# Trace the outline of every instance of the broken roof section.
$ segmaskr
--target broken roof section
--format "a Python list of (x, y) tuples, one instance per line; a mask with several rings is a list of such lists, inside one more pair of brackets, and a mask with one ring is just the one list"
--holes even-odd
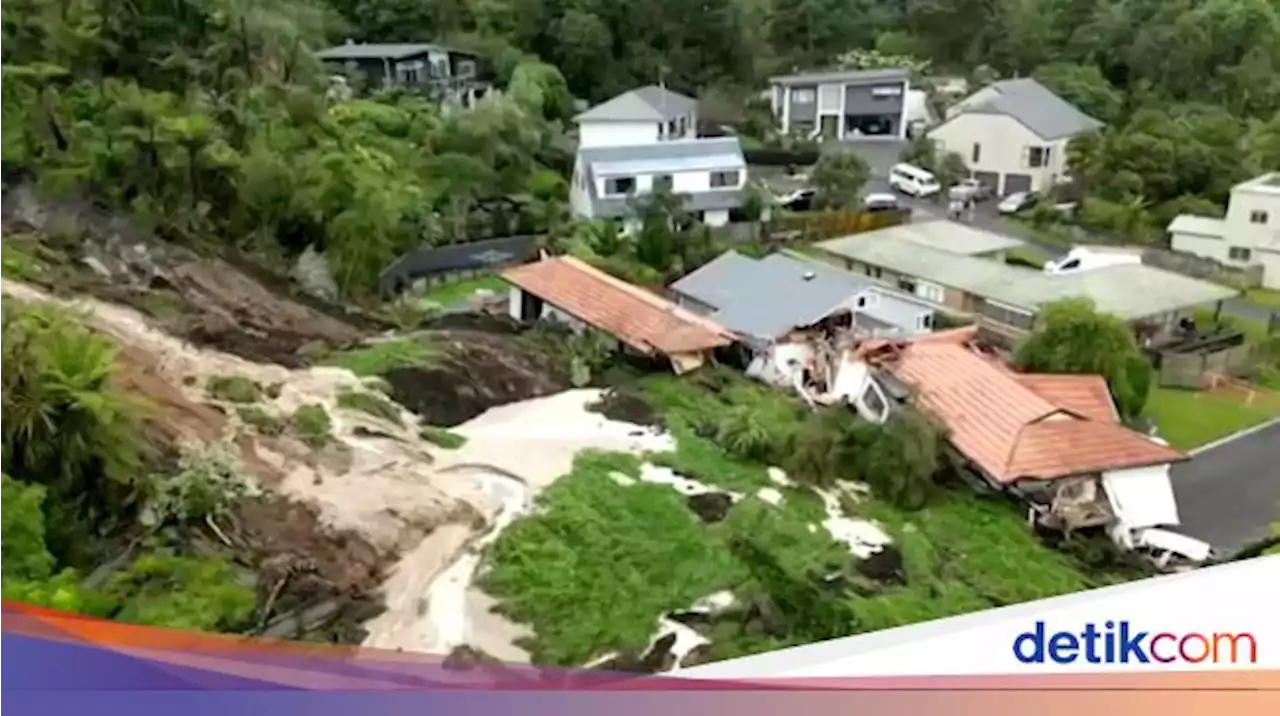
[(501, 275), (507, 281), (591, 326), (614, 336), (629, 346), (644, 353), (660, 352), (667, 354), (691, 353), (728, 345), (733, 342), (733, 335), (720, 325), (680, 308), (674, 304), (639, 287), (626, 283), (574, 257), (560, 256), (506, 270)]
[(1187, 459), (1186, 455), (1117, 424), (1109, 407), (1101, 404), (1096, 381), (1084, 380), (1097, 376), (1018, 375), (960, 343), (963, 333), (954, 333), (955, 340), (924, 340), (901, 344), (884, 366), (898, 379), (916, 390), (921, 405), (936, 416), (947, 428), (952, 445), (997, 483), (1011, 484), (1021, 480), (1047, 480), (1178, 462)]
[(867, 279), (814, 262), (797, 259), (783, 254), (773, 254), (761, 259), (750, 258), (735, 251), (728, 251), (671, 285), (670, 290), (714, 309), (710, 318), (739, 334), (769, 339), (783, 336), (794, 328), (813, 325), (848, 303), (854, 296), (865, 291), (874, 291), (880, 300), (857, 310), (884, 325), (896, 328), (908, 319), (913, 325), (915, 314), (934, 310), (936, 306), (920, 299), (886, 289)]

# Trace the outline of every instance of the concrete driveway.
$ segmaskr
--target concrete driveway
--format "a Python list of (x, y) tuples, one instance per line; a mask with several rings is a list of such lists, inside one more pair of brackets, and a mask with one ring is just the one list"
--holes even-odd
[(1280, 520), (1280, 418), (1262, 428), (1227, 441), (1209, 446), (1196, 454), (1191, 461), (1174, 466), (1171, 470), (1171, 478), (1182, 522), (1179, 531), (1206, 541), (1227, 555), (1269, 534), (1269, 525)]

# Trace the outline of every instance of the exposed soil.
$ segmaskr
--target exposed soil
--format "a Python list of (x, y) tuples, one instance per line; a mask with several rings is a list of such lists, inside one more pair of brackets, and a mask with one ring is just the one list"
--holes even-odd
[(710, 492), (687, 497), (688, 505), (704, 523), (715, 523), (724, 520), (733, 505), (733, 498), (727, 493)]
[(427, 365), (392, 369), (384, 377), (391, 388), (391, 398), (422, 417), (426, 423), (442, 427), (453, 427), (469, 420), (496, 406), (548, 395), (567, 389), (571, 384), (561, 361), (515, 341), (512, 337), (471, 330), (428, 331), (423, 337), (444, 353)]
[(887, 584), (906, 584), (906, 576), (903, 557), (899, 549), (892, 545), (886, 545), (865, 559), (855, 561), (855, 568), (858, 573), (870, 579)]

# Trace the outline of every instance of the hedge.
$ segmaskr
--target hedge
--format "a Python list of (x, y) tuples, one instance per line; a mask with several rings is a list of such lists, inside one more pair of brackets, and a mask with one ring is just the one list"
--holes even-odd
[(786, 166), (790, 165), (803, 166), (815, 164), (820, 156), (820, 152), (817, 148), (803, 149), (757, 148), (759, 149), (743, 149), (744, 159), (748, 165), (767, 166)]

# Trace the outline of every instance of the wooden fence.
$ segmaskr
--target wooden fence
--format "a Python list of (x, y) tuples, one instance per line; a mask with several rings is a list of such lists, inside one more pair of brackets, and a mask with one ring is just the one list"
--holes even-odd
[(909, 220), (910, 211), (905, 209), (888, 211), (826, 211), (787, 215), (775, 218), (764, 225), (763, 235), (766, 240), (779, 243), (814, 242), (852, 234), (865, 232), (905, 223)]

